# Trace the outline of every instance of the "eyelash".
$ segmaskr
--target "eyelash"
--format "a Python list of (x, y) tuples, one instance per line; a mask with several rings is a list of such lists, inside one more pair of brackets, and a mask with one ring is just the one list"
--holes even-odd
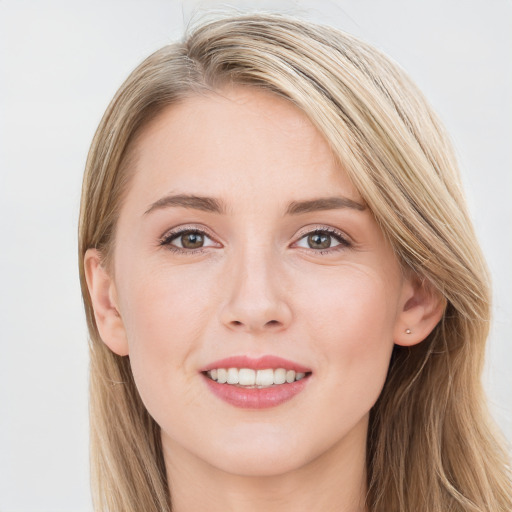
[[(185, 227), (181, 229), (167, 233), (159, 242), (159, 246), (166, 246), (167, 249), (174, 253), (188, 255), (196, 255), (205, 252), (205, 247), (201, 247), (197, 249), (185, 249), (172, 245), (172, 242), (184, 234), (198, 234), (213, 240), (213, 237), (206, 231), (202, 229)], [(310, 235), (317, 234), (324, 235), (326, 234), (337, 241), (338, 245), (321, 250), (317, 250), (310, 248), (300, 248), (322, 255), (335, 252), (346, 249), (353, 246), (341, 232), (332, 228), (324, 227), (317, 227), (319, 228), (310, 229), (301, 233), (295, 243), (297, 243)]]
[(195, 234), (204, 236), (213, 240), (213, 237), (205, 230), (193, 227), (184, 227), (174, 231), (168, 233), (160, 240), (159, 245), (162, 246), (166, 246), (167, 249), (174, 253), (186, 255), (196, 255), (205, 252), (205, 247), (201, 247), (197, 249), (186, 249), (182, 248), (172, 245), (171, 241), (172, 242), (177, 239), (181, 236), (185, 234)]

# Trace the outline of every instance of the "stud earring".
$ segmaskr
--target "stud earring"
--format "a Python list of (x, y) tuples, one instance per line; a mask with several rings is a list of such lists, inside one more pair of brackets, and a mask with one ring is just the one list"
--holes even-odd
[(411, 329), (407, 328), (405, 331), (406, 334), (411, 334), (412, 333)]

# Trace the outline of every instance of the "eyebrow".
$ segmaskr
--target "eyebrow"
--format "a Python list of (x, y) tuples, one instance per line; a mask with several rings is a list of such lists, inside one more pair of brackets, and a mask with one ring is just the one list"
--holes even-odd
[[(200, 210), (212, 213), (225, 214), (227, 210), (223, 202), (215, 198), (209, 197), (185, 194), (179, 194), (177, 195), (168, 195), (156, 201), (146, 210), (145, 214), (149, 214), (153, 211), (170, 207), (179, 207)], [(298, 215), (317, 211), (349, 208), (361, 211), (365, 210), (366, 206), (351, 199), (344, 197), (335, 196), (331, 197), (318, 198), (310, 200), (292, 201), (288, 206), (285, 213), (287, 215)]]
[(145, 213), (148, 214), (155, 210), (171, 207), (180, 207), (205, 211), (215, 213), (222, 214), (226, 213), (226, 209), (222, 201), (214, 198), (208, 197), (184, 194), (180, 194), (176, 195), (169, 195), (162, 198), (153, 203)]
[(327, 197), (310, 200), (294, 201), (290, 203), (286, 211), (286, 215), (297, 215), (316, 211), (349, 208), (361, 211), (366, 209), (365, 205), (348, 198), (336, 196), (337, 197)]

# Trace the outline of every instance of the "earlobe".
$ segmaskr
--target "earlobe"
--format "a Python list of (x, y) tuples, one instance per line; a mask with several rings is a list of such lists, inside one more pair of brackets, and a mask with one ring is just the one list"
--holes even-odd
[(427, 281), (414, 276), (406, 280), (404, 284), (400, 313), (399, 313), (395, 327), (394, 338), (395, 344), (405, 346), (411, 346), (422, 342), (432, 331), (440, 321), (444, 313), (446, 306), (446, 299)]
[(124, 325), (118, 309), (115, 285), (114, 281), (105, 268), (101, 265), (101, 253), (96, 249), (88, 249), (84, 257), (84, 265), (87, 284), (93, 307), (97, 327), (101, 338), (106, 345), (115, 353), (121, 356), (128, 355), (129, 351)]

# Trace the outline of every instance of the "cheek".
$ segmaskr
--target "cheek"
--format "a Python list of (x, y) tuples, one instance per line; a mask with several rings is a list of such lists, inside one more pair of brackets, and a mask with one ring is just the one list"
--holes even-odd
[(310, 339), (314, 339), (320, 358), (319, 365), (327, 370), (328, 377), (325, 382), (326, 392), (329, 388), (350, 390), (350, 393), (340, 393), (339, 397), (354, 403), (362, 399), (371, 406), (378, 396), (385, 380), (393, 345), (393, 334), (397, 313), (397, 288), (395, 282), (390, 282), (380, 274), (355, 267), (351, 267), (321, 278), (317, 275), (315, 282), (304, 283), (303, 290), (308, 292), (301, 295), (300, 301), (303, 305), (301, 316), (306, 322), (305, 328)]
[(396, 285), (387, 281), (380, 273), (353, 266), (341, 270), (336, 268), (333, 272), (315, 275), (309, 274), (304, 277), (296, 303), (299, 315), (306, 320), (310, 329), (328, 332), (327, 339), (345, 341), (350, 345), (360, 346), (373, 341), (391, 339), (394, 325), (397, 317), (397, 297), (398, 291)]
[(200, 345), (213, 305), (210, 296), (208, 282), (196, 275), (190, 275), (181, 269), (176, 272), (140, 269), (131, 272), (130, 279), (124, 281), (122, 309), (124, 323), (128, 340), (131, 366), (139, 392), (148, 410), (154, 411), (160, 400), (169, 401), (169, 390), (178, 386), (182, 389), (188, 389), (187, 382), (198, 375), (192, 356)]
[(174, 352), (179, 352), (191, 344), (202, 328), (208, 309), (212, 307), (210, 287), (210, 280), (205, 273), (192, 272), (188, 269), (178, 267), (174, 268), (156, 266), (153, 270), (148, 268), (134, 269), (130, 274), (130, 279), (124, 281), (122, 309), (125, 314), (123, 318), (130, 344), (130, 352), (151, 346), (155, 349), (166, 350), (172, 346)]

